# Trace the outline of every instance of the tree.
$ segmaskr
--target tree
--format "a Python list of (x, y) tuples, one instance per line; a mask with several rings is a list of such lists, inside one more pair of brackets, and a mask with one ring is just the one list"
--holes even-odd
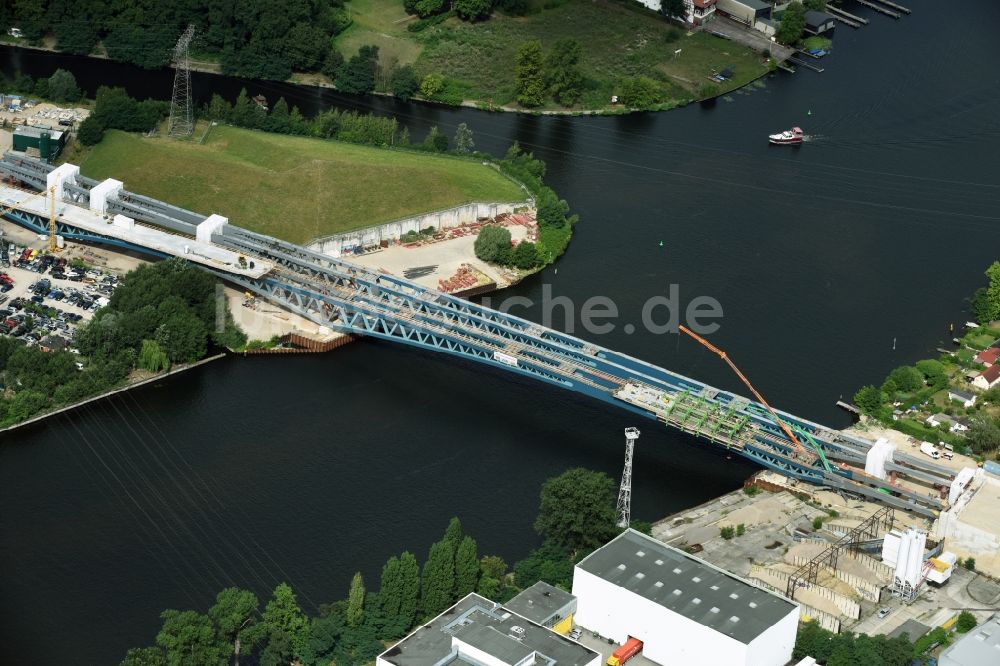
[(120, 663), (120, 666), (167, 666), (167, 661), (165, 653), (162, 649), (155, 647), (147, 647), (145, 648), (133, 648), (128, 650), (124, 658)]
[(866, 385), (857, 391), (853, 397), (854, 402), (859, 408), (863, 414), (870, 416), (876, 416), (882, 408), (885, 398), (884, 394), (877, 388), (871, 385)]
[(622, 104), (630, 108), (642, 110), (648, 110), (654, 108), (661, 100), (661, 88), (658, 82), (648, 77), (641, 76), (627, 79), (622, 83), (619, 97)]
[(360, 48), (358, 54), (352, 57), (338, 70), (335, 81), (337, 88), (347, 93), (369, 93), (375, 90), (375, 74), (377, 66), (379, 47), (372, 45), (365, 45)]
[(82, 94), (74, 75), (70, 72), (62, 69), (57, 69), (48, 80), (48, 97), (57, 102), (75, 102), (79, 100)]
[(686, 16), (686, 9), (684, 0), (661, 0), (660, 10), (663, 15), (669, 18), (680, 18)]
[(795, 45), (801, 38), (805, 25), (805, 9), (801, 2), (795, 1), (790, 3), (781, 16), (781, 21), (775, 33), (775, 38), (784, 45)]
[(388, 619), (399, 617), (402, 600), (402, 580), (399, 557), (392, 556), (383, 567), (379, 592), (379, 601), (383, 616)]
[(907, 392), (912, 392), (924, 386), (924, 375), (916, 368), (912, 366), (901, 366), (896, 368), (890, 373), (888, 378), (894, 382), (900, 391)]
[(420, 88), (420, 82), (413, 67), (408, 65), (394, 69), (390, 80), (390, 86), (393, 94), (401, 99), (406, 100), (410, 99)]
[(95, 145), (103, 139), (105, 128), (102, 122), (92, 114), (86, 118), (81, 122), (77, 133), (79, 139), (83, 145), (88, 146)]
[(492, 9), (493, 0), (452, 0), (452, 8), (459, 17), (465, 20), (471, 21), (488, 18)]
[(571, 551), (598, 548), (616, 534), (615, 495), (615, 482), (604, 473), (574, 467), (555, 478), (548, 479), (542, 486), (539, 512), (535, 525), (536, 531), (555, 544)]
[(523, 43), (517, 50), (515, 70), (515, 90), (518, 103), (525, 107), (536, 107), (544, 104), (544, 90), (545, 92), (543, 65), (542, 46), (540, 40), (533, 40)]
[(399, 615), (400, 623), (403, 628), (400, 632), (402, 634), (413, 625), (416, 619), (421, 581), (420, 568), (414, 555), (407, 551), (402, 553), (399, 560), (401, 597)]
[(349, 626), (356, 627), (360, 625), (364, 619), (365, 586), (360, 572), (356, 572), (351, 582), (346, 613), (346, 618)]
[(551, 540), (547, 540), (542, 546), (534, 550), (525, 558), (517, 562), (514, 566), (514, 578), (517, 585), (523, 589), (529, 587), (539, 580), (543, 580), (551, 584), (564, 587), (568, 590), (571, 585), (573, 573), (573, 560), (569, 551), (555, 544)]
[(455, 588), (455, 552), (451, 544), (445, 540), (434, 542), (430, 549), (427, 561), (424, 567), (421, 580), (421, 607), (425, 615), (434, 616), (446, 609), (452, 603), (452, 592)]
[(459, 599), (474, 591), (478, 582), (480, 567), (478, 558), (476, 541), (470, 536), (465, 536), (458, 547), (455, 558), (455, 589), (454, 598)]
[(945, 378), (945, 370), (943, 364), (939, 361), (932, 359), (926, 359), (917, 362), (915, 366), (923, 375), (930, 384), (934, 384), (939, 382)]
[(518, 269), (529, 270), (538, 266), (541, 258), (536, 244), (532, 242), (524, 240), (517, 245), (512, 252), (511, 261)]
[(811, 11), (826, 11), (826, 0), (803, 0), (803, 4), (805, 9)]
[(445, 152), (448, 148), (448, 137), (440, 133), (437, 126), (432, 126), (428, 134), (423, 143), (423, 147), (427, 150), (438, 152)]
[(507, 564), (501, 557), (494, 555), (488, 555), (482, 557), (480, 561), (480, 569), (482, 576), (490, 577), (499, 580), (503, 580), (507, 572)]
[(223, 590), (218, 593), (215, 604), (209, 609), (208, 616), (215, 624), (219, 640), (232, 645), (232, 653), (235, 657), (235, 662), (238, 666), (242, 648), (242, 637), (244, 632), (252, 632), (252, 627), (259, 608), (259, 600), (253, 592), (235, 587), (231, 587)]
[(734, 535), (734, 528), (731, 526), (720, 526), (720, 536), (725, 540), (731, 540)]
[(309, 621), (299, 606), (292, 588), (286, 583), (281, 583), (276, 587), (261, 616), (260, 622), (255, 626), (252, 639), (266, 641), (265, 651), (271, 647), (271, 653), (277, 655), (284, 654), (286, 642), (296, 656), (301, 653), (309, 633)]
[(209, 119), (224, 122), (229, 122), (232, 116), (234, 106), (224, 99), (215, 92), (212, 96), (207, 108), (206, 112)]
[(427, 99), (433, 99), (443, 91), (445, 87), (445, 78), (440, 74), (434, 73), (430, 73), (425, 76), (420, 85), (420, 91), (422, 96)]
[(143, 340), (141, 349), (139, 355), (138, 366), (150, 372), (157, 372), (169, 370), (170, 366), (170, 360), (157, 343), (151, 340)]
[(995, 261), (986, 269), (985, 274), (988, 279), (988, 283), (985, 293), (985, 305), (982, 309), (983, 311), (978, 323), (985, 324), (1000, 318), (1000, 261)]
[(956, 625), (956, 628), (959, 633), (967, 633), (978, 624), (974, 615), (968, 611), (963, 611), (959, 614)]
[(963, 565), (964, 568), (970, 571), (975, 571), (976, 567), (976, 563), (975, 558), (969, 557), (964, 560)]
[(510, 254), (511, 236), (509, 230), (503, 227), (495, 225), (487, 225), (481, 229), (474, 243), (474, 250), (476, 257), (489, 263), (505, 263), (505, 259)]
[(463, 122), (458, 125), (454, 139), (456, 152), (464, 154), (470, 153), (474, 149), (473, 132), (468, 128), (467, 124)]
[(156, 637), (156, 644), (166, 651), (166, 663), (170, 666), (223, 666), (226, 662), (227, 651), (216, 636), (215, 629), (209, 617), (192, 610), (185, 611), (165, 610), (161, 615), (164, 624)]
[(563, 106), (571, 106), (579, 100), (583, 87), (583, 78), (577, 66), (582, 50), (580, 43), (576, 39), (566, 38), (557, 41), (545, 60), (546, 87), (549, 94)]
[(996, 450), (1000, 445), (1000, 429), (997, 422), (984, 415), (979, 415), (971, 420), (966, 438), (975, 453), (980, 454), (990, 451)]

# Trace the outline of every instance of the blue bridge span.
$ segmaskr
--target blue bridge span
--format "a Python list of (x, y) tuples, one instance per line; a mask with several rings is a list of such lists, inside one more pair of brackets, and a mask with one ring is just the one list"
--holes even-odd
[[(574, 391), (678, 429), (792, 478), (874, 500), (930, 518), (947, 507), (940, 498), (955, 476), (953, 470), (898, 451), (886, 466), (890, 481), (864, 473), (865, 459), (873, 443), (780, 411), (780, 416), (810, 448), (804, 451), (794, 443), (762, 404), (518, 317), (501, 312), (287, 242), (242, 229), (217, 216), (208, 217), (126, 191), (116, 180), (99, 182), (82, 176), (72, 164), (59, 167), (8, 154), (0, 162), (0, 175), (6, 183), (0, 190), (5, 219), (43, 235), (49, 228), (49, 197), (55, 198), (57, 233), (70, 240), (115, 246), (159, 257), (181, 256), (227, 281), (331, 329), (458, 356)], [(250, 261), (251, 269), (226, 257), (242, 257)], [(149, 234), (161, 232), (164, 242)]]

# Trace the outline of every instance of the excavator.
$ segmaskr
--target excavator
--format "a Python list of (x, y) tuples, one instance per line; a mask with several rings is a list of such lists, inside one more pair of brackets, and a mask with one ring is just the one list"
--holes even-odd
[(775, 421), (779, 425), (795, 448), (794, 457), (805, 462), (814, 463), (818, 457), (827, 471), (833, 471), (820, 445), (806, 432), (800, 428), (794, 428), (810, 443), (811, 449), (806, 447), (796, 435), (792, 428), (782, 419), (778, 415), (765, 399), (755, 388), (748, 379), (729, 357), (725, 352), (683, 325), (679, 325), (679, 330), (695, 340), (725, 361), (752, 393), (759, 403), (765, 407)]

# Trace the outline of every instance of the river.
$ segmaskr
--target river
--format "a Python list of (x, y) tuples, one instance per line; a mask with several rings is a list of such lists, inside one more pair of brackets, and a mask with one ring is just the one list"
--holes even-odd
[[(483, 551), (517, 560), (539, 541), (532, 529), (541, 481), (577, 464), (620, 475), (623, 427), (639, 424), (633, 516), (649, 521), (734, 488), (755, 468), (692, 439), (574, 394), (450, 358), (365, 340), (320, 357), (232, 358), (8, 437), (0, 445), (0, 656), (5, 663), (115, 664), (128, 646), (152, 643), (163, 607), (206, 609), (218, 588), (244, 584), (263, 596), (281, 579), (292, 583), (306, 609), (345, 596), (354, 570), (375, 587), (381, 564), (392, 554), (409, 548), (422, 560), (452, 515), (459, 515)], [(724, 99), (671, 112), (613, 117), (542, 117), (487, 113), (195, 74), (193, 87), (202, 101), (213, 91), (233, 99), (240, 87), (297, 104), (306, 114), (331, 105), (396, 115), (417, 139), (433, 124), (449, 134), (466, 121), (480, 149), (501, 153), (515, 139), (548, 162), (548, 181), (582, 217), (566, 257), (510, 292), (539, 302), (545, 285), (577, 305), (594, 294), (614, 298), (625, 322), (636, 322), (643, 302), (677, 284), (683, 303), (698, 295), (714, 297), (725, 311), (714, 336), (775, 406), (836, 427), (849, 423), (833, 403), (866, 382), (878, 382), (892, 367), (927, 356), (949, 339), (948, 325), (966, 321), (965, 302), (1000, 248), (996, 44), (1000, 7), (984, 0), (962, 6), (968, 21), (946, 21), (925, 2), (898, 22), (855, 8), (873, 22), (860, 30), (838, 27), (834, 55), (821, 62), (826, 72), (781, 73)], [(730, 390), (743, 389), (722, 362), (692, 341), (618, 325), (612, 333), (584, 337)], [(53, 54), (2, 49), (0, 64), (9, 75), (17, 66), (36, 76), (69, 67), (88, 91), (103, 83), (125, 85), (134, 95), (169, 96), (172, 74)], [(799, 149), (767, 147), (765, 134), (800, 124), (814, 139)], [(537, 319), (541, 305), (517, 312)]]

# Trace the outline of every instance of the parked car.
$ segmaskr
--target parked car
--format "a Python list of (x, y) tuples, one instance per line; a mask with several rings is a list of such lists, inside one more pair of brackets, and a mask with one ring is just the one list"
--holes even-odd
[(877, 615), (880, 620), (886, 617), (891, 613), (891, 609), (888, 607), (883, 607), (879, 610)]

